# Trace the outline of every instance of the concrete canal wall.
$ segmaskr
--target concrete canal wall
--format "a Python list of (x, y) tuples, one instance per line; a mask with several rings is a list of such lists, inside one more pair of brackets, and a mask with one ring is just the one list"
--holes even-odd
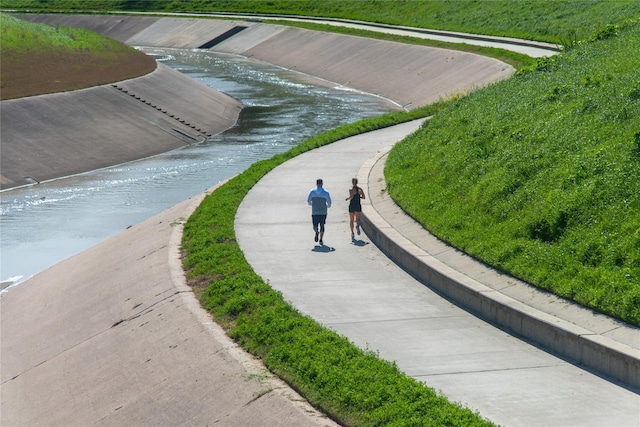
[(157, 70), (146, 76), (109, 85), (80, 90), (5, 101), (1, 103), (1, 129), (2, 153), (0, 168), (1, 175), (0, 188), (4, 189), (88, 171), (154, 155), (201, 141), (208, 135), (219, 133), (232, 126), (237, 119), (242, 105), (225, 95), (198, 83), (165, 65), (159, 64)]
[[(1, 102), (2, 148), (0, 190), (87, 171), (153, 155), (199, 141), (208, 135), (224, 131), (236, 122), (241, 106), (234, 100), (160, 64), (158, 70), (150, 75), (111, 85), (71, 92), (40, 96)], [(378, 95), (409, 109), (432, 103), (441, 97), (469, 91), (507, 77), (513, 73), (513, 68), (497, 60), (467, 53), (305, 30), (255, 22), (206, 19), (102, 15), (25, 14), (16, 16), (30, 21), (90, 29), (133, 46), (161, 47), (194, 49), (213, 44), (209, 51), (241, 55), (294, 70), (344, 86)]]

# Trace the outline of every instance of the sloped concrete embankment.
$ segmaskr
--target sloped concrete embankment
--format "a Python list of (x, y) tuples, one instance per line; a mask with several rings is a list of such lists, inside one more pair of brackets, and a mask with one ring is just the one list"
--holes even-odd
[[(2, 102), (2, 155), (0, 189), (4, 189), (83, 172), (149, 156), (180, 147), (229, 128), (237, 118), (240, 106), (237, 102), (159, 64), (158, 70), (150, 75), (118, 84), (77, 91)], [(199, 48), (219, 39), (209, 50), (241, 55), (294, 70), (344, 86), (378, 95), (408, 109), (419, 107), (444, 97), (466, 92), (507, 77), (514, 72), (512, 67), (493, 59), (467, 53), (387, 42), (244, 21), (123, 16), (20, 14), (20, 18), (48, 24), (87, 28), (134, 46), (181, 48)]]
[(221, 40), (207, 49), (217, 52), (241, 55), (318, 77), (340, 85), (382, 96), (410, 109), (425, 105), (445, 96), (467, 92), (510, 76), (515, 71), (512, 67), (494, 59), (463, 52), (375, 40), (365, 38), (312, 31), (256, 22), (207, 19), (173, 18), (156, 18), (135, 16), (43, 15), (16, 15), (22, 18), (54, 25), (62, 25), (88, 28), (134, 46), (181, 48), (199, 48), (214, 40)]
[[(77, 91), (2, 102), (2, 155), (0, 190), (92, 170), (165, 152), (200, 140), (208, 135), (220, 132), (231, 126), (237, 118), (240, 106), (237, 102), (159, 64), (158, 70), (150, 75), (118, 84)], [(433, 102), (442, 97), (469, 91), (507, 77), (515, 71), (509, 66), (496, 60), (467, 53), (324, 33), (253, 22), (217, 20), (128, 16), (60, 15), (20, 14), (20, 18), (48, 24), (87, 28), (134, 46), (181, 48), (198, 48), (216, 40), (210, 51), (242, 55), (291, 69), (341, 85), (381, 96), (409, 109)]]
[(0, 189), (4, 189), (88, 171), (154, 155), (201, 141), (209, 135), (219, 133), (235, 124), (241, 105), (231, 98), (201, 84), (160, 63), (156, 71), (146, 76), (118, 83), (83, 90), (4, 101), (0, 104), (2, 125), (1, 131), (2, 149)]
[(52, 267), (6, 293), (0, 293), (0, 320), (2, 327), (0, 346), (0, 380), (2, 396), (1, 426), (148, 426), (213, 425), (236, 426), (336, 426), (309, 406), (302, 398), (231, 341), (202, 308), (186, 283), (180, 262), (179, 245), (184, 220), (202, 200), (203, 194), (177, 205), (115, 236)]
[[(494, 59), (463, 52), (397, 43), (251, 22), (192, 19), (174, 19), (166, 18), (155, 22), (125, 42), (131, 45), (158, 46), (182, 48), (197, 48), (216, 38), (223, 39), (211, 47), (212, 51), (242, 55), (318, 77), (338, 84), (384, 97), (410, 109), (432, 103), (442, 97), (467, 92), (510, 76), (515, 69)], [(238, 31), (228, 38), (220, 37)]]

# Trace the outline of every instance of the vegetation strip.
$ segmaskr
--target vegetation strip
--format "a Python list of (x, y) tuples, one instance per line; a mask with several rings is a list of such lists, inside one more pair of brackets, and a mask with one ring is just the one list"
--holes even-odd
[(635, 16), (640, 16), (640, 2), (633, 0), (574, 0), (570, 1), (538, 0), (519, 1), (505, 0), (478, 1), (474, 0), (418, 0), (404, 1), (372, 0), (252, 0), (230, 1), (190, 0), (157, 0), (151, 1), (137, 0), (124, 2), (119, 0), (11, 0), (2, 0), (2, 7), (6, 9), (45, 11), (91, 11), (103, 13), (110, 11), (200, 12), (225, 12), (293, 15), (338, 18), (431, 29), (500, 36), (542, 41), (564, 45), (572, 45), (575, 41), (584, 39), (599, 28)]
[(640, 44), (640, 21), (636, 20), (617, 26), (607, 26), (587, 42), (582, 43), (560, 56), (540, 61), (535, 69), (522, 70), (515, 77), (451, 103), (417, 133), (393, 148), (387, 161), (385, 173), (390, 194), (402, 208), (436, 236), (487, 263), (539, 287), (636, 326), (640, 325), (640, 127), (640, 74), (636, 47)]

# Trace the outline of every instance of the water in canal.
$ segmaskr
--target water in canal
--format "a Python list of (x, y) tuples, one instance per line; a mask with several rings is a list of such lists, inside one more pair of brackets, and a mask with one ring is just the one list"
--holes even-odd
[(0, 193), (0, 280), (3, 288), (16, 284), (66, 258), (98, 243), (130, 226), (140, 222), (244, 170), (254, 162), (285, 151), (309, 137), (344, 124), (390, 111), (392, 105), (384, 100), (328, 84), (316, 84), (307, 76), (242, 58), (188, 50), (143, 49), (161, 61), (199, 81), (239, 100), (244, 105), (238, 124), (233, 128), (202, 143), (143, 160), (32, 186)]

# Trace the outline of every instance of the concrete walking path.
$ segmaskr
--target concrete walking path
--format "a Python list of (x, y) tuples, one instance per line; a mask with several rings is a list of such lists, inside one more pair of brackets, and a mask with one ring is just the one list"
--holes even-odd
[[(220, 425), (314, 426), (334, 424), (305, 404), (302, 399), (234, 345), (200, 307), (185, 283), (178, 258), (181, 226), (204, 194), (174, 207), (35, 276), (9, 292), (0, 294), (2, 402), (0, 425), (189, 425), (215, 421)], [(418, 121), (339, 141), (292, 159), (265, 176), (246, 197), (239, 210), (236, 226), (238, 239), (253, 268), (297, 308), (352, 340), (356, 345), (378, 351), (382, 359), (395, 360), (403, 371), (498, 423), (510, 426), (637, 426), (640, 422), (640, 396), (546, 353), (478, 319), (445, 300), (401, 270), (362, 234), (351, 243), (344, 198), (351, 179), (374, 155), (418, 128)], [(305, 196), (320, 175), (334, 198), (323, 248), (315, 245)]]
[[(456, 306), (416, 280), (391, 261), (364, 234), (351, 241), (345, 198), (352, 178), (370, 158), (418, 128), (418, 121), (346, 139), (301, 155), (287, 162), (265, 176), (249, 193), (240, 206), (236, 220), (236, 235), (246, 257), (255, 270), (299, 310), (348, 338), (358, 346), (379, 352), (381, 358), (396, 361), (400, 369), (499, 424), (511, 426), (638, 426), (640, 422), (640, 395), (564, 361), (488, 324)], [(323, 247), (314, 243), (309, 208), (306, 203), (306, 195), (320, 176), (335, 202), (330, 210)], [(371, 193), (374, 182), (364, 189)], [(403, 215), (397, 211), (392, 214), (399, 218)], [(366, 195), (373, 200), (375, 193)]]

